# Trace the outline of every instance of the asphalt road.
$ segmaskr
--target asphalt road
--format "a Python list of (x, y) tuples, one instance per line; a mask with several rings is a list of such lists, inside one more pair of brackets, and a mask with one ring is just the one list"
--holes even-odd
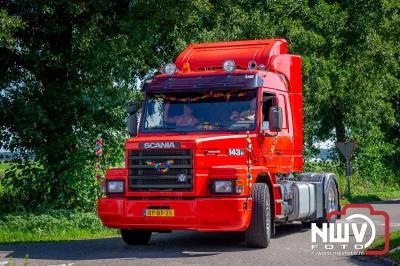
[[(4, 264), (11, 259), (18, 265), (23, 265), (25, 261), (30, 265), (325, 265), (391, 265), (376, 257), (356, 256), (314, 255), (310, 248), (311, 231), (298, 223), (277, 227), (277, 233), (273, 238), (270, 245), (267, 249), (250, 249), (245, 247), (236, 234), (222, 233), (176, 232), (168, 234), (154, 234), (148, 246), (126, 246), (120, 238), (107, 238), (101, 239), (30, 244), (0, 245), (0, 266)], [(375, 210), (385, 210), (390, 214), (391, 231), (400, 230), (400, 201), (390, 201), (373, 204)], [(377, 228), (378, 235), (383, 233), (383, 228)], [(26, 255), (30, 258), (25, 260)]]

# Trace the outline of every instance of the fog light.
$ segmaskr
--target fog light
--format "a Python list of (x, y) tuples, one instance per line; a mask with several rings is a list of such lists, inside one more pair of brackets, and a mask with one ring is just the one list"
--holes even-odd
[(227, 72), (230, 73), (234, 71), (232, 70), (234, 70), (236, 66), (235, 67), (235, 62), (232, 60), (226, 60), (223, 65), (223, 69)]
[(235, 182), (235, 192), (238, 194), (240, 194), (244, 192), (244, 184), (243, 180), (239, 179), (238, 178)]
[(124, 193), (124, 181), (107, 181), (107, 185), (106, 190), (107, 194), (116, 194), (114, 193), (120, 194)]

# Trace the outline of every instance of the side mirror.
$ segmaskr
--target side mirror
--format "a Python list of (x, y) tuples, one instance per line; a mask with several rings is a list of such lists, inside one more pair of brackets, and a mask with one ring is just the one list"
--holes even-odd
[(129, 102), (128, 104), (127, 111), (130, 115), (134, 114), (139, 110), (140, 106), (141, 105), (137, 102)]
[(137, 118), (136, 114), (131, 114), (133, 115), (129, 115), (127, 121), (128, 132), (131, 137), (136, 137), (137, 135)]
[(283, 121), (283, 117), (282, 108), (280, 107), (271, 107), (269, 111), (269, 127), (270, 131), (275, 132), (280, 132), (282, 129)]
[(136, 113), (139, 110), (140, 104), (136, 102), (129, 102), (128, 104), (127, 111), (129, 114), (127, 121), (127, 126), (129, 135), (132, 137), (136, 137), (137, 135), (137, 122), (138, 122)]

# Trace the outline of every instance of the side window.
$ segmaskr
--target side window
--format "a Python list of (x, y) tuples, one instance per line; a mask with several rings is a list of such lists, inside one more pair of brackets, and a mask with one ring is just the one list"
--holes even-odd
[(285, 96), (281, 94), (279, 94), (278, 98), (279, 106), (282, 107), (282, 112), (283, 118), (282, 129), (288, 129), (287, 122), (287, 104)]
[(262, 129), (264, 130), (269, 129), (269, 112), (270, 108), (277, 105), (277, 99), (275, 94), (265, 92), (264, 94), (263, 92), (263, 96), (262, 115)]
[(161, 99), (149, 99), (145, 118), (146, 116), (145, 126), (146, 128), (159, 127), (163, 125), (163, 115), (164, 101)]

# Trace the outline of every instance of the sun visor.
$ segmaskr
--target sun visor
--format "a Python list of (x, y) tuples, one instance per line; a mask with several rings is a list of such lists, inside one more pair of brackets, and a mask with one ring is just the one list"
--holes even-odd
[(243, 74), (229, 75), (223, 74), (202, 76), (200, 79), (198, 76), (179, 76), (171, 78), (167, 76), (154, 78), (146, 80), (144, 83), (143, 89), (147, 92), (169, 92), (194, 91), (216, 89), (247, 89), (256, 88), (263, 85), (263, 81), (260, 75), (254, 73), (252, 74)]

